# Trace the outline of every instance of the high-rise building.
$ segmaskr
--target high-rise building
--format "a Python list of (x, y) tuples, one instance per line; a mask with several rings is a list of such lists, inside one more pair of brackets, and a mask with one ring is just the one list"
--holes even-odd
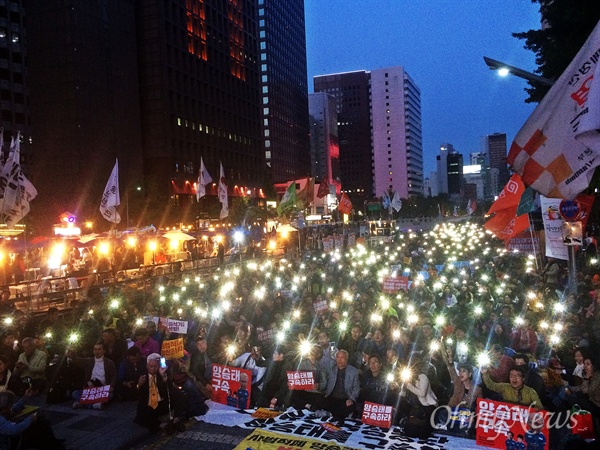
[(355, 204), (359, 204), (372, 196), (373, 184), (371, 144), (370, 105), (370, 73), (366, 71), (355, 71), (314, 77), (314, 92), (327, 92), (335, 99), (338, 118), (338, 129), (340, 156), (340, 177), (343, 183), (343, 189)]
[[(144, 223), (173, 223), (193, 219), (199, 210), (194, 194), (201, 156), (215, 181), (222, 161), (231, 196), (254, 195), (266, 182), (263, 129), (259, 51), (258, 0), (157, 0), (108, 2), (97, 0), (73, 3), (56, 0), (25, 0), (27, 17), (32, 116), (39, 196), (47, 194), (59, 209), (82, 213), (88, 217), (97, 212), (101, 194), (117, 156), (119, 160), (122, 204), (141, 204), (145, 212)], [(284, 34), (271, 37), (273, 41), (289, 37)], [(34, 201), (32, 208), (48, 205)]]
[(265, 182), (264, 154), (262, 150), (257, 0), (235, 0), (217, 1), (195, 0), (146, 0), (137, 4), (137, 28), (140, 80), (142, 128), (145, 172), (149, 194), (158, 198), (157, 206), (166, 202), (168, 193), (171, 197), (171, 205), (181, 207), (175, 214), (179, 217), (192, 218), (197, 208), (192, 185), (197, 179), (201, 156), (214, 180), (218, 179), (219, 167), (222, 162), (230, 196), (244, 196)]
[(421, 124), (420, 91), (412, 79), (401, 66), (375, 70), (371, 72), (371, 105), (374, 181), (374, 193), (378, 198), (386, 192), (397, 192), (401, 198), (408, 198), (417, 195), (423, 195), (423, 166)]
[(0, 2), (0, 95), (1, 119), (6, 150), (11, 137), (21, 131), (21, 163), (23, 171), (29, 176), (31, 167), (31, 139), (30, 114), (27, 63), (28, 58), (24, 17), (24, 9), (21, 0), (5, 0)]
[(420, 94), (418, 88), (401, 66), (373, 71), (355, 71), (314, 77), (314, 92), (327, 92), (336, 99), (339, 126), (341, 179), (343, 187), (353, 201), (361, 202), (373, 196), (381, 196), (387, 190), (397, 191), (403, 198), (423, 194), (423, 171), (421, 133)]
[(440, 147), (439, 155), (436, 156), (437, 178), (437, 192), (440, 194), (448, 194), (448, 164), (447, 160), (448, 154), (455, 151), (453, 145), (448, 143), (442, 143)]
[[(100, 218), (99, 209), (102, 193), (118, 157), (124, 210), (127, 193), (142, 185), (142, 133), (140, 127), (140, 109), (134, 5), (134, 0), (111, 2), (95, 0), (77, 2), (25, 0), (28, 71), (32, 127), (32, 150), (34, 157), (31, 180), (38, 190), (38, 196), (31, 204), (31, 214), (42, 227), (38, 232), (47, 233), (50, 225), (58, 222), (58, 216), (66, 211), (74, 213), (81, 219)], [(127, 214), (122, 214), (125, 223)], [(15, 4), (21, 2), (2, 2)]]
[(447, 168), (448, 190), (448, 194), (451, 195), (458, 196), (464, 194), (463, 165), (463, 158), (462, 154), (456, 151), (454, 151), (447, 154)]
[(307, 176), (310, 172), (309, 145), (308, 97), (304, 4), (304, 0), (258, 0), (260, 75), (264, 157), (274, 182), (281, 182)]
[[(493, 133), (495, 134), (488, 135), (483, 138), (483, 151), (488, 154), (489, 168), (498, 170), (498, 184), (501, 190), (508, 181), (510, 177), (510, 172), (506, 161), (507, 155), (507, 150), (506, 133)], [(492, 193), (493, 196), (498, 195), (500, 191)]]
[(309, 95), (309, 99), (311, 156), (311, 176), (315, 178), (315, 182), (320, 183), (325, 177), (329, 180), (339, 180), (340, 176), (339, 146), (338, 133), (337, 115), (335, 99), (329, 94), (323, 92), (319, 92)]

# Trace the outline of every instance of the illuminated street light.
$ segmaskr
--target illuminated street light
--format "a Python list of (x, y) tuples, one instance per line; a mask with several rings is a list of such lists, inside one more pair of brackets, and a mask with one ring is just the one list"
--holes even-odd
[(529, 81), (533, 81), (546, 86), (551, 86), (556, 82), (550, 79), (545, 78), (530, 72), (524, 70), (501, 62), (484, 56), (484, 60), (486, 64), (490, 70), (497, 70), (499, 75), (504, 77), (511, 74)]

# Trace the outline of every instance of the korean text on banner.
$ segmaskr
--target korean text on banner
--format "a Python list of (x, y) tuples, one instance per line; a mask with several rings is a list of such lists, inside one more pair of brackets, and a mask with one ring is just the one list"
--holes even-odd
[(326, 449), (345, 450), (354, 450), (358, 447), (350, 447), (340, 444), (331, 444), (318, 440), (311, 439), (303, 436), (295, 435), (290, 435), (273, 432), (260, 429), (256, 429), (236, 446), (234, 450), (245, 450), (249, 448), (264, 450), (278, 450), (282, 449), (291, 450), (314, 449)]
[(509, 432), (513, 435), (512, 439), (516, 442), (520, 434), (523, 438), (524, 443), (528, 444), (532, 443), (543, 444), (534, 448), (548, 448), (549, 438), (549, 431), (548, 424), (549, 412), (541, 410), (535, 410), (528, 407), (480, 398), (477, 403), (476, 443), (481, 446), (502, 449), (519, 447), (510, 447)]
[(546, 256), (568, 261), (568, 248), (564, 245), (562, 231), (564, 219), (560, 215), (559, 211), (561, 199), (553, 199), (540, 196), (542, 216), (545, 234), (545, 242)]
[(161, 317), (160, 320), (159, 325), (165, 326), (171, 333), (187, 334), (188, 326), (188, 322), (186, 321), (171, 319), (165, 317)]
[(382, 292), (388, 294), (395, 294), (402, 290), (407, 292), (408, 288), (408, 277), (404, 276), (399, 276), (395, 277), (391, 276), (387, 276), (383, 278), (382, 288)]
[(383, 405), (375, 403), (367, 402), (366, 401), (364, 407), (362, 418), (362, 422), (367, 425), (370, 425), (385, 428), (390, 428), (392, 419), (392, 406)]
[(250, 404), (250, 400), (252, 372), (249, 370), (226, 366), (225, 365), (213, 364), (212, 369), (212, 401), (240, 409), (247, 409)]
[(516, 136), (508, 154), (507, 161), (522, 178), (524, 183), (549, 198), (571, 199), (588, 187), (595, 169), (600, 163), (600, 135), (597, 131), (600, 127), (600, 64), (598, 64), (600, 49), (600, 23), (599, 23), (570, 64), (538, 105)]
[(161, 350), (161, 354), (168, 360), (183, 358), (184, 354), (184, 345), (183, 338), (179, 338), (174, 340), (169, 340), (163, 341)]
[(314, 373), (311, 371), (287, 371), (287, 378), (288, 386), (289, 390), (314, 390), (315, 386)]
[(103, 386), (84, 389), (80, 399), (80, 403), (86, 405), (100, 403), (105, 403), (109, 401), (110, 389), (110, 385)]

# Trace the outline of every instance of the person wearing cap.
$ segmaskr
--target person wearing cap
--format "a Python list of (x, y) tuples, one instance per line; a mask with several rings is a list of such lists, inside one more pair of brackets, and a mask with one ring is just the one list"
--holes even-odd
[[(152, 433), (157, 433), (161, 428), (161, 417), (168, 415), (170, 420), (175, 415), (180, 416), (179, 404), (177, 402), (177, 398), (172, 395), (172, 390), (168, 376), (166, 367), (160, 367), (161, 354), (153, 353), (147, 356), (147, 374), (139, 377), (136, 387), (139, 392), (138, 402), (136, 414), (134, 422), (145, 427)], [(166, 433), (171, 434), (175, 431), (185, 431), (185, 426), (179, 421), (175, 422), (171, 420), (164, 425)]]
[(212, 362), (207, 352), (208, 345), (205, 334), (201, 334), (196, 340), (195, 345), (191, 353), (189, 368), (189, 374), (193, 379), (200, 392), (207, 398), (211, 398), (212, 389), (212, 385), (211, 381), (212, 377)]
[(509, 373), (509, 383), (495, 383), (490, 377), (487, 367), (482, 367), (481, 369), (483, 384), (489, 389), (500, 394), (504, 402), (528, 406), (542, 407), (542, 404), (535, 390), (529, 387), (524, 384), (525, 375), (521, 367), (513, 367)]

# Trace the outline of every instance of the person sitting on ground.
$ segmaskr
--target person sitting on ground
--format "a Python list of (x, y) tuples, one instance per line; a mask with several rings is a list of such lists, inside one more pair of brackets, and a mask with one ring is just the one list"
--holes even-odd
[(30, 337), (26, 337), (21, 344), (24, 351), (19, 356), (15, 366), (14, 374), (19, 377), (22, 381), (31, 381), (31, 386), (39, 393), (45, 389), (47, 380), (46, 379), (47, 357), (46, 353), (36, 348), (34, 339)]
[[(105, 357), (105, 349), (102, 341), (98, 341), (93, 348), (94, 358), (76, 358), (72, 352), (67, 355), (73, 359), (75, 364), (83, 368), (84, 376), (88, 387), (110, 386), (110, 399), (113, 397), (116, 380), (116, 368), (113, 361)], [(72, 395), (74, 401), (73, 408), (79, 408), (83, 406), (80, 400), (84, 390), (75, 390)], [(91, 407), (95, 409), (102, 409), (106, 403), (94, 403)]]
[(189, 376), (189, 358), (185, 356), (182, 358), (174, 359), (170, 361), (168, 369), (168, 374), (175, 388), (175, 394), (180, 396), (179, 402), (182, 404), (182, 416), (186, 418), (194, 417), (203, 415), (209, 410), (205, 403), (211, 397), (205, 397), (199, 390), (194, 382), (193, 378)]
[(527, 386), (535, 390), (543, 404), (547, 405), (546, 391), (544, 381), (540, 374), (535, 369), (530, 366), (529, 358), (526, 354), (518, 353), (513, 357), (516, 367), (521, 367), (525, 376), (524, 383)]
[(333, 420), (339, 423), (343, 423), (346, 417), (354, 412), (360, 391), (360, 384), (358, 371), (355, 367), (348, 365), (348, 352), (344, 350), (339, 350), (335, 356), (335, 364), (331, 366), (328, 375), (328, 380), (325, 394), (324, 409), (330, 412), (333, 416)]
[(286, 359), (284, 347), (278, 346), (274, 351), (271, 359), (267, 361), (267, 369), (263, 386), (261, 396), (258, 400), (257, 406), (274, 408), (278, 407), (282, 408), (289, 403), (290, 392), (287, 383), (287, 371), (292, 369), (289, 365)]
[(491, 379), (487, 368), (481, 368), (483, 382), (487, 388), (501, 395), (503, 401), (509, 403), (518, 404), (523, 406), (542, 407), (542, 404), (535, 390), (529, 387), (524, 384), (525, 375), (522, 367), (513, 367), (509, 373), (509, 383), (496, 383)]
[(0, 355), (0, 392), (4, 392), (8, 390), (15, 392), (20, 391), (23, 385), (17, 377), (12, 375), (12, 373), (8, 367), (8, 359), (5, 355)]
[(102, 340), (106, 349), (105, 357), (113, 361), (113, 362), (117, 368), (125, 358), (127, 349), (127, 343), (124, 339), (117, 335), (117, 331), (113, 328), (108, 328), (103, 331), (102, 336)]
[(157, 341), (156, 341), (149, 336), (147, 329), (143, 328), (139, 328), (134, 335), (135, 345), (140, 349), (142, 356), (147, 357), (151, 354), (155, 353), (158, 354), (160, 350), (160, 347)]
[(323, 354), (323, 349), (316, 344), (311, 347), (309, 354), (301, 359), (297, 367), (297, 371), (307, 371), (312, 372), (313, 378), (315, 385), (314, 389), (306, 390), (293, 390), (291, 397), (291, 406), (298, 410), (307, 409), (314, 411), (322, 410), (324, 402), (324, 395), (327, 385), (327, 379), (328, 371), (323, 368), (320, 364)]
[(369, 357), (369, 369), (366, 373), (362, 381), (357, 409), (358, 413), (361, 417), (365, 402), (370, 402), (380, 404), (395, 405), (396, 397), (399, 392), (399, 386), (394, 382), (392, 382), (386, 378), (387, 374), (383, 370), (383, 365), (380, 355), (374, 354)]
[(15, 394), (11, 391), (6, 391), (0, 392), (0, 448), (27, 448), (57, 450), (64, 449), (63, 441), (56, 438), (52, 430), (50, 423), (47, 419), (38, 416), (37, 412), (27, 416), (21, 420), (15, 420), (16, 416), (22, 411), (25, 405), (25, 399), (35, 394), (34, 389), (28, 388), (24, 397), (17, 402)]
[(137, 400), (138, 396), (138, 391), (136, 386), (140, 376), (147, 374), (146, 363), (146, 358), (142, 356), (139, 347), (133, 346), (127, 350), (126, 357), (119, 366), (117, 376), (117, 382), (115, 386), (115, 392), (117, 399), (124, 401), (131, 400)]
[(207, 352), (207, 343), (205, 335), (200, 335), (196, 340), (195, 346), (191, 353), (189, 369), (189, 374), (193, 379), (199, 391), (207, 398), (211, 398), (212, 388), (212, 362)]
[(178, 398), (172, 395), (173, 390), (171, 382), (168, 378), (167, 371), (167, 367), (161, 367), (160, 362), (161, 356), (157, 353), (152, 353), (147, 358), (147, 375), (141, 375), (138, 381), (137, 386), (139, 393), (136, 416), (134, 422), (146, 428), (152, 433), (156, 433), (160, 431), (162, 425), (161, 420), (164, 416), (168, 415), (168, 422), (164, 423), (165, 430), (169, 435), (176, 431), (185, 431), (185, 425), (179, 420), (170, 420), (173, 416), (177, 418), (181, 417), (181, 406), (177, 402)]

